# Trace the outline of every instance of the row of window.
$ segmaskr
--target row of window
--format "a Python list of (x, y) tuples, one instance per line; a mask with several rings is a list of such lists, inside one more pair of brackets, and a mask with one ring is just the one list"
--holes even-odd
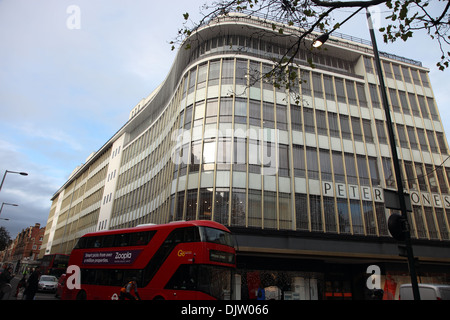
[[(408, 83), (413, 83), (416, 85), (425, 87), (429, 89), (430, 85), (427, 76), (425, 72), (412, 69), (392, 63), (392, 65), (386, 61), (382, 61), (382, 65), (385, 77)], [(365, 55), (364, 60), (366, 71), (368, 73), (375, 74), (375, 68), (372, 64), (372, 59), (366, 56)]]
[[(177, 220), (212, 219), (220, 223), (233, 226), (245, 226), (257, 228), (295, 230), (378, 236), (388, 236), (385, 204), (370, 201), (347, 199), (296, 193), (295, 195), (257, 190), (233, 188), (219, 188), (214, 189), (202, 188), (198, 190), (181, 191), (171, 196), (170, 213), (170, 220)], [(424, 238), (450, 240), (445, 218), (450, 219), (450, 210), (446, 209), (414, 206), (413, 215), (409, 216), (414, 236), (418, 238)], [(294, 209), (294, 218), (292, 210), (292, 205)]]

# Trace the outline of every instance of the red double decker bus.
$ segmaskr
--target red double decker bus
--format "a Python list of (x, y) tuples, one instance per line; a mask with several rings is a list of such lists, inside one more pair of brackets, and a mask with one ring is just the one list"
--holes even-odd
[(81, 272), (81, 289), (65, 289), (62, 298), (67, 299), (107, 300), (119, 298), (121, 288), (132, 279), (136, 280), (140, 298), (144, 300), (160, 299), (165, 300), (189, 300), (230, 299), (232, 274), (235, 268), (235, 249), (230, 231), (222, 225), (211, 221), (185, 221), (159, 225), (146, 225), (133, 228), (91, 233), (82, 236), (70, 255), (69, 266), (75, 265), (79, 267)]

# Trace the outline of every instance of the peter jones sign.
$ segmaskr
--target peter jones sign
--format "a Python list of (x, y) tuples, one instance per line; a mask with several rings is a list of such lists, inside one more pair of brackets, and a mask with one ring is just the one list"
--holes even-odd
[[(367, 186), (348, 185), (341, 183), (334, 183), (326, 181), (322, 181), (322, 189), (323, 195), (331, 197), (335, 196), (338, 198), (347, 198), (357, 200), (372, 201), (383, 203), (385, 202), (383, 189), (374, 187), (374, 188)], [(443, 195), (436, 193), (431, 193), (415, 191), (410, 191), (410, 199), (412, 205), (422, 205), (428, 207), (433, 207), (450, 209), (450, 195)]]

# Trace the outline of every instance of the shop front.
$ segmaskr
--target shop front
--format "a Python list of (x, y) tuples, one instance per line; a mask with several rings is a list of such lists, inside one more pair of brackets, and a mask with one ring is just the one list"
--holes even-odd
[[(397, 244), (389, 238), (383, 239), (343, 238), (321, 234), (316, 237), (293, 232), (266, 231), (246, 229), (234, 229), (237, 246), (237, 268), (235, 290), (235, 299), (249, 300), (398, 300), (400, 284), (411, 283), (406, 259), (398, 255)], [(450, 258), (443, 247), (435, 246), (431, 253), (429, 245), (417, 244), (415, 248), (419, 254), (417, 266), (420, 283), (450, 283)], [(379, 270), (379, 274), (372, 274), (373, 269)]]

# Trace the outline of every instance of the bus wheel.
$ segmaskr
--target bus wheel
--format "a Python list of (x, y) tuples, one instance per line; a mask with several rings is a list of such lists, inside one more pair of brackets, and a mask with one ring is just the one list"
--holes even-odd
[(87, 298), (86, 292), (83, 290), (79, 292), (76, 297), (76, 300), (86, 300)]
[(165, 300), (164, 297), (157, 295), (159, 296), (156, 296), (153, 300), (157, 301), (161, 301)]

